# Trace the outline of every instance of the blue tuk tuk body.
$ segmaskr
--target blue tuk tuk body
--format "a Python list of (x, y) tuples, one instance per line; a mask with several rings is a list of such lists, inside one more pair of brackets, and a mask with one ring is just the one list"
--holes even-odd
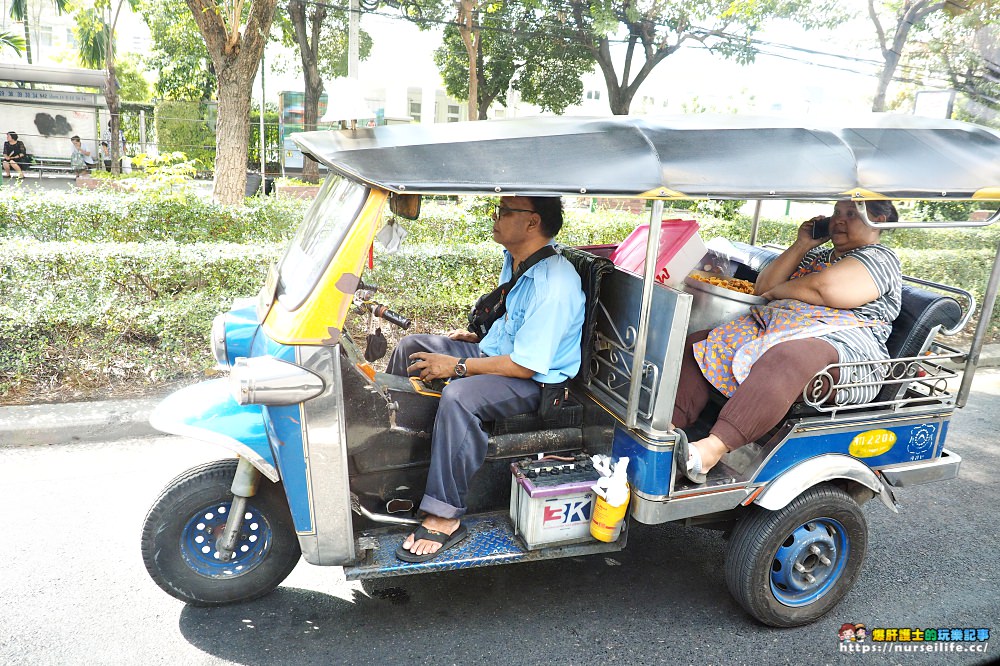
[[(763, 623), (786, 627), (812, 621), (829, 611), (850, 590), (864, 560), (869, 532), (860, 505), (875, 497), (894, 512), (896, 489), (956, 477), (962, 458), (945, 447), (951, 415), (964, 404), (1000, 279), (995, 263), (971, 350), (958, 351), (940, 340), (964, 328), (977, 306), (968, 291), (916, 280), (904, 287), (903, 312), (895, 324), (878, 397), (868, 405), (838, 406), (820, 376), (781, 423), (767, 435), (724, 458), (702, 485), (678, 476), (673, 458), (677, 434), (670, 423), (685, 338), (697, 310), (691, 289), (657, 285), (649, 252), (644, 276), (617, 269), (599, 248), (561, 248), (580, 274), (587, 298), (582, 370), (570, 385), (581, 410), (578, 421), (546, 429), (533, 414), (491, 424), (488, 457), (469, 490), (469, 539), (424, 564), (397, 561), (394, 550), (414, 525), (430, 456), (430, 430), (438, 400), (436, 393), (410, 379), (376, 372), (340, 319), (322, 324), (326, 339), (304, 333), (323, 312), (301, 314), (305, 297), (283, 300), (283, 294), (303, 289), (288, 276), (309, 274), (317, 291), (328, 281), (346, 295), (364, 288), (359, 275), (343, 270), (349, 229), (381, 219), (373, 197), (387, 198), (394, 213), (419, 194), (536, 194), (639, 197), (653, 201), (651, 219), (660, 219), (663, 200), (673, 198), (792, 198), (810, 200), (885, 198), (1000, 199), (1000, 134), (965, 124), (880, 117), (847, 129), (827, 130), (782, 121), (687, 118), (658, 124), (634, 119), (565, 120), (449, 126), (449, 135), (423, 127), (308, 133), (295, 138), (305, 153), (325, 163), (332, 173), (312, 210), (315, 218), (346, 179), (367, 203), (345, 213), (340, 236), (320, 233), (315, 219), (307, 223), (254, 302), (239, 302), (213, 325), (212, 344), (220, 366), (231, 369), (231, 377), (195, 385), (166, 398), (151, 419), (161, 430), (220, 444), (239, 456), (188, 471), (170, 484), (150, 511), (143, 534), (144, 563), (159, 586), (190, 604), (212, 605), (256, 598), (280, 584), (301, 557), (311, 564), (343, 566), (348, 579), (369, 579), (615, 551), (626, 547), (629, 521), (612, 543), (580, 538), (530, 546), (513, 506), (522, 497), (511, 471), (522, 461), (598, 453), (629, 457), (630, 521), (653, 525), (675, 521), (729, 530), (726, 582), (741, 606)], [(511, 146), (546, 156), (527, 173), (518, 173)], [(311, 272), (288, 263), (325, 244), (324, 264)], [(563, 520), (589, 518), (590, 508), (551, 513)], [(691, 433), (706, 431), (714, 416), (711, 405)], [(722, 145), (733, 155), (732, 163), (710, 164)], [(650, 224), (649, 248), (658, 248), (659, 224)], [(759, 168), (773, 154), (783, 158), (772, 168)], [(600, 146), (611, 152), (605, 159), (589, 154)], [(761, 264), (741, 267), (750, 276)]]

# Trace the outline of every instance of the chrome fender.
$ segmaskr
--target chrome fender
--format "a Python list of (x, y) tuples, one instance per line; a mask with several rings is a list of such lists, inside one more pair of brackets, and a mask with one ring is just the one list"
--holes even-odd
[(236, 453), (247, 460), (266, 477), (275, 483), (280, 480), (267, 435), (262, 405), (238, 405), (230, 394), (228, 379), (218, 379), (197, 384), (180, 390), (168, 396), (155, 407), (149, 418), (150, 424), (157, 430), (219, 445)]
[(769, 483), (753, 503), (772, 511), (782, 509), (808, 488), (823, 482), (839, 479), (844, 479), (855, 482), (866, 487), (878, 496), (883, 503), (894, 512), (898, 512), (891, 491), (868, 466), (852, 457), (841, 454), (824, 454), (804, 461), (784, 472)]

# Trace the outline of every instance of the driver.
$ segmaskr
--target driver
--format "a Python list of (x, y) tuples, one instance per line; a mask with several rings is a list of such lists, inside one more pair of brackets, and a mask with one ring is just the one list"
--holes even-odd
[[(387, 373), (417, 376), (424, 381), (459, 377), (444, 387), (432, 431), (431, 458), (426, 489), (419, 508), (426, 513), (421, 525), (403, 541), (396, 555), (406, 562), (425, 562), (464, 539), (468, 530), (460, 520), (467, 510), (465, 502), (470, 480), (484, 462), (489, 438), (482, 424), (498, 418), (539, 411), (541, 384), (559, 384), (577, 375), (581, 360), (581, 341), (585, 299), (577, 272), (567, 259), (556, 253), (529, 266), (505, 297), (506, 314), (492, 324), (483, 339), (467, 330), (455, 330), (446, 335), (411, 335), (402, 339), (390, 358)], [(511, 280), (515, 267), (552, 242), (563, 224), (562, 203), (558, 197), (503, 197), (493, 214), (493, 239), (505, 248), (500, 284)]]

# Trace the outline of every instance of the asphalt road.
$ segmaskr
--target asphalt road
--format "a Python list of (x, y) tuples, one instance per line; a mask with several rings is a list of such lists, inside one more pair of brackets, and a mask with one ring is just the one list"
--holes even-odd
[[(145, 513), (167, 481), (194, 464), (223, 455), (213, 447), (173, 437), (26, 448), (0, 448), (0, 528), (0, 663), (5, 664), (603, 664), (866, 664), (979, 664), (1000, 653), (1000, 545), (993, 510), (1000, 505), (1000, 449), (997, 442), (1000, 407), (1000, 372), (982, 372), (969, 405), (953, 421), (948, 445), (965, 458), (959, 479), (898, 492), (902, 510), (897, 517), (876, 501), (865, 506), (871, 532), (870, 551), (859, 582), (837, 609), (811, 626), (781, 630), (759, 626), (740, 609), (724, 589), (724, 540), (719, 533), (671, 525), (633, 529), (628, 548), (619, 554), (393, 579), (368, 595), (358, 583), (346, 583), (340, 570), (301, 564), (279, 590), (254, 603), (214, 609), (189, 608), (160, 591), (146, 575), (139, 552), (139, 532)], [(837, 630), (844, 622), (864, 622), (869, 628), (986, 627), (995, 638), (987, 653), (845, 654), (838, 651)]]

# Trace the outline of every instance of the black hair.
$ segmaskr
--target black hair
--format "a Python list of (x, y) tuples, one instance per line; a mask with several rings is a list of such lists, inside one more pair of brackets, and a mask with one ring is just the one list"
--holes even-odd
[(869, 220), (873, 217), (886, 216), (886, 222), (897, 222), (899, 218), (898, 212), (892, 202), (887, 200), (872, 200), (865, 202), (865, 210)]
[(71, 141), (81, 141), (81, 138), (77, 135), (75, 135), (70, 138)]
[(12, 131), (11, 131), (7, 133), (12, 139), (16, 141), (18, 140), (18, 136), (16, 132)]
[(534, 197), (524, 197), (531, 201), (533, 208), (539, 215), (541, 219), (541, 223), (540, 227), (543, 234), (548, 238), (554, 238), (560, 230), (563, 224), (563, 207), (561, 197), (544, 197), (540, 196)]

